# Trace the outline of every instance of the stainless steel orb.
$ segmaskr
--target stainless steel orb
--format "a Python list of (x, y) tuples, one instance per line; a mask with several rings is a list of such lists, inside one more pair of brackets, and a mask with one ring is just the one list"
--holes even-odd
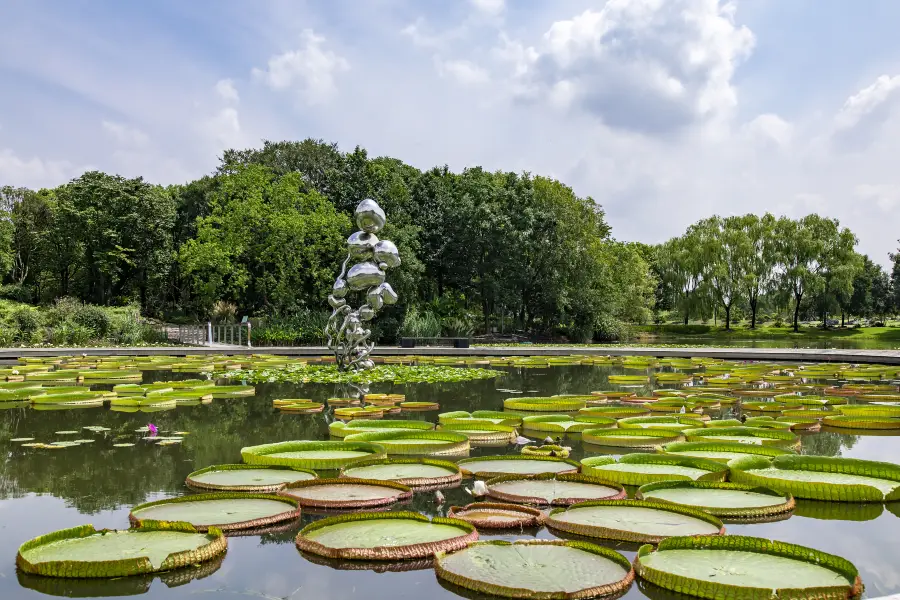
[(386, 264), (388, 267), (393, 268), (398, 267), (401, 263), (399, 252), (395, 244), (388, 240), (380, 240), (374, 246), (374, 257), (375, 261)]
[(377, 233), (383, 228), (386, 222), (386, 217), (384, 212), (374, 200), (370, 199), (364, 199), (357, 207), (355, 211), (355, 220), (359, 228), (365, 232), (370, 233)]
[(385, 279), (385, 272), (378, 268), (378, 266), (370, 262), (361, 262), (350, 268), (347, 277), (347, 281), (351, 290), (355, 291), (359, 291), (373, 286), (377, 286), (383, 283)]

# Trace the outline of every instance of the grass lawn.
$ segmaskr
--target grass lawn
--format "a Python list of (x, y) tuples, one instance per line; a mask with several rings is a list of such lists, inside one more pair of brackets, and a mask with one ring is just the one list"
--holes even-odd
[(759, 326), (755, 329), (742, 326), (733, 326), (730, 331), (726, 331), (723, 326), (701, 325), (649, 325), (637, 327), (636, 332), (639, 337), (657, 336), (661, 338), (670, 337), (677, 337), (681, 338), (693, 336), (718, 339), (792, 339), (796, 338), (811, 339), (870, 340), (884, 342), (900, 342), (900, 326), (821, 329), (813, 326), (801, 326), (799, 332), (795, 333), (792, 327), (776, 327), (769, 325)]

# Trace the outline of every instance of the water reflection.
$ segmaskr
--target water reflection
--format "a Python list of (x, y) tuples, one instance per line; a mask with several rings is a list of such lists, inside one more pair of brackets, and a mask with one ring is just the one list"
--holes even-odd
[[(442, 586), (428, 567), (397, 572), (392, 567), (355, 571), (302, 556), (293, 544), (300, 527), (322, 517), (305, 511), (301, 521), (247, 536), (229, 538), (229, 552), (211, 572), (200, 570), (152, 578), (115, 580), (111, 582), (64, 582), (16, 576), (12, 561), (19, 543), (42, 533), (85, 523), (112, 528), (126, 528), (129, 507), (143, 502), (188, 493), (183, 480), (191, 472), (213, 464), (239, 462), (242, 446), (292, 439), (328, 439), (329, 412), (312, 415), (286, 415), (271, 407), (273, 398), (309, 398), (320, 403), (330, 397), (346, 396), (350, 390), (334, 385), (265, 384), (258, 386), (256, 397), (219, 399), (210, 404), (154, 413), (128, 413), (99, 408), (58, 411), (38, 411), (18, 405), (0, 411), (0, 599), (36, 598), (38, 594), (78, 596), (122, 596), (140, 594), (147, 598), (215, 598), (233, 596), (280, 598), (435, 600), (459, 597), (459, 591)], [(851, 505), (800, 501), (791, 519), (761, 524), (729, 523), (728, 533), (774, 538), (807, 545), (848, 558), (860, 568), (870, 596), (900, 592), (900, 570), (895, 565), (900, 534), (900, 503)], [(626, 373), (619, 367), (569, 366), (552, 368), (506, 369), (503, 379), (450, 384), (371, 385), (371, 393), (402, 393), (411, 401), (438, 401), (442, 410), (500, 410), (511, 389), (532, 395), (578, 393), (617, 388), (608, 383), (608, 375)], [(900, 442), (897, 437), (849, 434), (845, 431), (827, 431), (802, 437), (803, 453), (898, 461)], [(442, 517), (452, 505), (464, 506), (474, 500), (463, 490), (470, 482), (444, 491), (445, 501), (441, 504), (433, 491), (417, 493), (405, 509)], [(29, 436), (45, 443), (63, 439), (62, 430), (79, 430), (78, 437), (94, 439), (93, 443), (56, 450), (29, 449), (8, 440)], [(152, 421), (162, 432), (189, 431), (180, 445), (160, 446), (147, 442), (138, 431)], [(485, 539), (554, 538), (547, 529), (481, 536)], [(627, 598), (649, 597), (674, 600), (674, 595), (637, 584), (628, 591)], [(604, 452), (569, 439), (574, 460)], [(510, 447), (472, 448), (472, 456), (510, 453)], [(399, 413), (396, 418), (437, 419), (433, 413)], [(632, 559), (636, 548), (613, 542), (609, 545)], [(174, 378), (167, 372), (146, 373), (147, 381)], [(718, 418), (734, 416), (732, 407), (714, 413)], [(110, 429), (96, 433), (82, 428), (95, 425)], [(635, 390), (641, 395), (653, 391), (647, 386)], [(134, 443), (129, 447), (115, 447), (116, 443)]]

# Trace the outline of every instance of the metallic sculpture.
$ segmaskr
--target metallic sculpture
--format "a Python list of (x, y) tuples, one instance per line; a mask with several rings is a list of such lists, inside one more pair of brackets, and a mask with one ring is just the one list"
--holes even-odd
[[(357, 206), (354, 216), (359, 230), (347, 239), (348, 255), (343, 264), (328, 301), (333, 310), (325, 331), (329, 348), (334, 354), (339, 371), (370, 369), (375, 365), (369, 357), (375, 343), (368, 341), (372, 331), (363, 324), (372, 320), (383, 306), (397, 303), (398, 296), (389, 283), (385, 281), (387, 269), (399, 266), (401, 262), (397, 248), (391, 241), (378, 239), (376, 235), (384, 227), (386, 220), (385, 213), (374, 200), (366, 199)], [(365, 302), (355, 311), (349, 304), (349, 293), (365, 291)]]

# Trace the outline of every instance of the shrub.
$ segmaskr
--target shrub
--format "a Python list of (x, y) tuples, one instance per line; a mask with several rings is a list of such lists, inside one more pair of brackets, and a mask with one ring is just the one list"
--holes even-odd
[(213, 306), (211, 317), (214, 323), (234, 323), (237, 312), (237, 306), (233, 303), (227, 301), (219, 300)]
[(281, 345), (322, 344), (326, 340), (324, 330), (329, 318), (329, 313), (304, 309), (290, 316), (279, 316), (267, 317), (260, 326), (252, 328), (252, 342), (257, 345)]
[(12, 346), (15, 341), (15, 330), (8, 327), (0, 326), (0, 347), (7, 347)]
[(15, 335), (16, 341), (27, 343), (32, 343), (41, 339), (42, 335), (42, 321), (40, 313), (32, 308), (23, 307), (14, 311), (12, 315), (12, 320), (16, 328)]
[(405, 337), (420, 338), (430, 338), (439, 337), (441, 333), (441, 324), (437, 317), (431, 312), (427, 310), (421, 310), (414, 306), (408, 308), (401, 329), (401, 335)]
[(773, 322), (772, 326), (777, 328), (781, 328), (785, 327), (785, 322), (779, 317)]
[(600, 342), (612, 342), (621, 341), (630, 336), (631, 332), (629, 327), (621, 321), (609, 315), (598, 315), (595, 320), (593, 331), (593, 340)]
[(475, 327), (472, 321), (464, 317), (451, 317), (443, 320), (442, 325), (444, 335), (451, 337), (462, 337), (466, 338), (471, 337), (474, 333)]
[(9, 284), (0, 286), (0, 298), (4, 298), (16, 301), (16, 302), (29, 303), (33, 298), (33, 289), (30, 287), (17, 284)]
[(66, 322), (72, 321), (75, 314), (82, 306), (82, 302), (74, 298), (68, 297), (63, 297), (56, 300), (53, 305), (46, 313), (48, 326), (54, 327)]
[(80, 325), (90, 330), (92, 337), (99, 339), (105, 338), (110, 330), (111, 320), (109, 315), (106, 310), (101, 307), (89, 304), (86, 304), (77, 308), (72, 315), (71, 319), (74, 324)]

